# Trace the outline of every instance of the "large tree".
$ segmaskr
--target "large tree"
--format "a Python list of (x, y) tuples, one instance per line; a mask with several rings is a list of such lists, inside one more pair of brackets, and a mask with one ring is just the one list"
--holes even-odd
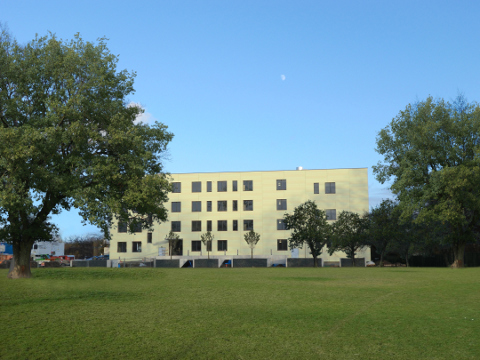
[(400, 200), (404, 218), (416, 216), (415, 221), (419, 223), (440, 224), (447, 229), (447, 234), (438, 240), (452, 246), (454, 254), (454, 267), (463, 267), (465, 245), (469, 242), (474, 242), (479, 229), (480, 216), (480, 109), (477, 103), (469, 103), (460, 95), (453, 103), (447, 102), (442, 99), (436, 100), (431, 97), (414, 105), (409, 105), (394, 118), (388, 126), (378, 133), (376, 151), (383, 155), (384, 160), (372, 169), (381, 183), (392, 180), (391, 190)]
[(294, 209), (293, 214), (284, 214), (284, 222), (287, 230), (293, 230), (289, 239), (289, 245), (290, 249), (301, 248), (305, 245), (309, 247), (311, 255), (313, 256), (314, 263), (314, 267), (317, 267), (317, 259), (328, 240), (331, 234), (331, 227), (328, 223), (325, 211), (319, 209), (314, 201), (309, 200)]
[(136, 106), (129, 106), (127, 96), (133, 93), (134, 72), (117, 71), (118, 58), (108, 50), (104, 38), (94, 43), (83, 41), (77, 33), (72, 41), (64, 41), (51, 34), (44, 37), (38, 37), (24, 45), (20, 45), (6, 32), (2, 30), (0, 39), (0, 237), (13, 245), (15, 265), (9, 277), (31, 277), (29, 262), (31, 247), (36, 240), (50, 240), (53, 226), (47, 221), (49, 215), (76, 208), (85, 222), (97, 225), (108, 236), (113, 214), (132, 231), (140, 226), (150, 228), (153, 221), (166, 221), (167, 212), (164, 206), (170, 185), (162, 170), (161, 158), (173, 135), (166, 130), (166, 126), (157, 122), (151, 126), (135, 121), (143, 110)]
[(348, 211), (341, 211), (333, 227), (333, 234), (331, 238), (331, 242), (329, 245), (329, 254), (331, 255), (336, 251), (341, 251), (345, 252), (348, 258), (352, 259), (352, 265), (355, 266), (355, 256), (358, 251), (366, 246), (366, 231), (368, 223), (368, 217), (359, 215), (360, 214)]

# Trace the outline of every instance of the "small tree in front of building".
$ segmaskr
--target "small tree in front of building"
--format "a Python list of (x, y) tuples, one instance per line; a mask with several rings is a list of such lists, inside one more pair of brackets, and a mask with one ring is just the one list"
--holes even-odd
[(207, 231), (207, 232), (201, 235), (201, 239), (202, 243), (206, 246), (208, 259), (209, 259), (209, 252), (211, 251), (211, 247), (214, 239), (214, 235), (209, 231)]
[(169, 253), (172, 260), (173, 251), (176, 247), (180, 239), (179, 235), (175, 233), (172, 231), (170, 231), (166, 236), (165, 240), (166, 239), (168, 241), (169, 245)]
[(257, 233), (252, 230), (248, 231), (250, 232), (244, 234), (244, 238), (251, 250), (251, 257), (253, 260), (253, 250), (258, 242), (260, 241), (260, 234)]

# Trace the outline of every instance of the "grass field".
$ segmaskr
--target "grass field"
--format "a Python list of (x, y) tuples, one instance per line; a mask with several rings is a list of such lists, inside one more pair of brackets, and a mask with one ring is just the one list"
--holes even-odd
[(165, 269), (53, 268), (49, 269), (33, 269), (34, 279), (7, 280), (7, 270), (0, 270), (0, 359), (297, 359), (480, 359), (480, 267), (459, 270), (422, 268), (332, 268), (198, 269)]

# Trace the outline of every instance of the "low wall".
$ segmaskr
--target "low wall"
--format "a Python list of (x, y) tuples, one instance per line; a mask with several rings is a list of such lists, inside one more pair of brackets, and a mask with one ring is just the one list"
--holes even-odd
[(74, 260), (72, 261), (71, 262), (71, 266), (74, 267), (106, 267), (107, 265), (107, 260)]
[[(353, 267), (353, 264), (352, 259), (348, 258), (341, 258), (340, 261), (340, 266), (343, 267)], [(365, 259), (366, 258), (356, 258), (355, 261), (355, 267), (364, 267), (366, 266)]]
[[(287, 258), (287, 267), (314, 267), (314, 261), (313, 257), (309, 258)], [(322, 267), (322, 260), (321, 258), (317, 258), (317, 265), (318, 267)]]
[(157, 260), (159, 259), (155, 260), (155, 267), (160, 268), (179, 268), (179, 259), (165, 260)]
[(233, 259), (233, 268), (250, 267), (267, 267), (267, 259), (265, 258), (255, 258), (251, 259)]
[(195, 259), (194, 262), (194, 268), (218, 268), (219, 266), (219, 260), (217, 259)]

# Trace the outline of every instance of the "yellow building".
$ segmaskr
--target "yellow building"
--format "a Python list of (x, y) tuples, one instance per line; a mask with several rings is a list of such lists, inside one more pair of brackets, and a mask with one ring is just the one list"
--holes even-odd
[[(168, 222), (154, 225), (154, 231), (128, 234), (125, 226), (113, 226), (110, 258), (131, 260), (169, 256), (169, 246), (165, 236), (172, 230), (182, 238), (172, 255), (187, 257), (207, 256), (207, 249), (200, 240), (200, 235), (210, 230), (215, 238), (212, 245), (210, 256), (250, 256), (250, 249), (244, 239), (244, 234), (251, 229), (260, 234), (261, 238), (254, 250), (254, 255), (259, 256), (311, 257), (306, 247), (291, 252), (288, 248), (289, 231), (284, 229), (282, 218), (285, 213), (292, 213), (294, 208), (308, 200), (314, 200), (318, 207), (326, 212), (329, 220), (333, 222), (340, 211), (345, 210), (360, 213), (368, 212), (368, 168), (320, 170), (304, 170), (300, 168), (292, 171), (264, 171), (172, 174), (173, 192), (169, 194), (169, 202), (165, 205), (169, 211)], [(320, 257), (325, 261), (338, 261), (346, 256), (342, 253), (335, 253), (330, 257), (325, 249)], [(356, 255), (370, 261), (370, 251), (364, 250)]]

